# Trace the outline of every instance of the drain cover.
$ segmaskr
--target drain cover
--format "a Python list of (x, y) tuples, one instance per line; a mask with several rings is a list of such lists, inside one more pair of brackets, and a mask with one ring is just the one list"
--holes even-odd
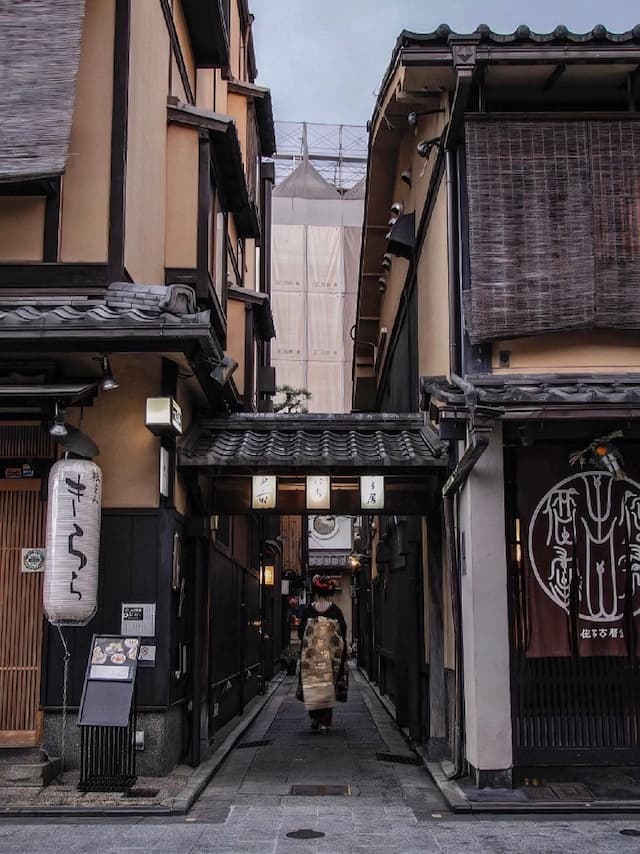
[(640, 837), (640, 830), (636, 829), (634, 829), (626, 828), (619, 831), (622, 835), (637, 837)]
[(293, 831), (286, 834), (286, 837), (296, 839), (311, 839), (324, 837), (326, 835), (324, 833), (310, 829), (298, 829), (300, 830)]
[(159, 793), (160, 789), (140, 788), (132, 788), (127, 790), (123, 794), (123, 796), (129, 798), (152, 798), (156, 797)]
[(249, 748), (254, 748), (266, 746), (272, 743), (272, 739), (264, 739), (260, 740), (245, 742), (237, 745), (236, 749)]
[(596, 799), (593, 793), (585, 784), (578, 782), (557, 782), (555, 783), (550, 783), (549, 787), (552, 791), (559, 799), (564, 800), (590, 801)]
[(389, 752), (376, 752), (376, 759), (380, 761), (413, 765), (422, 765), (422, 760), (414, 754), (396, 754)]
[(291, 786), (290, 794), (301, 796), (351, 796), (351, 787), (348, 785), (303, 785), (300, 784)]
[(541, 786), (526, 786), (521, 789), (524, 793), (527, 799), (533, 801), (554, 801), (556, 797), (551, 789), (547, 785)]

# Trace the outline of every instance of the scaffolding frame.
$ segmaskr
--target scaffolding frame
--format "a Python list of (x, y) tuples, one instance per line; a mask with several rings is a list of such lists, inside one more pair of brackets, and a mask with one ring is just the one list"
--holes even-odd
[(366, 176), (368, 145), (368, 134), (365, 126), (340, 124), (326, 124), (302, 122), (275, 122), (277, 152), (274, 156), (276, 179), (276, 185), (280, 184), (300, 163), (306, 157), (318, 172), (342, 194), (348, 191)]

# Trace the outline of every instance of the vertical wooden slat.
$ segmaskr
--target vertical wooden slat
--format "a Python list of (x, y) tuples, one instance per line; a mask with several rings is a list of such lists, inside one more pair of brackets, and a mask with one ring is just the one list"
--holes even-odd
[[(42, 636), (42, 573), (22, 573), (20, 564), (22, 548), (45, 547), (46, 506), (41, 500), (41, 483), (37, 480), (0, 481), (0, 746), (33, 745), (36, 741), (39, 721), (37, 706), (41, 668), (40, 655)], [(11, 449), (24, 450), (19, 440), (12, 437)]]

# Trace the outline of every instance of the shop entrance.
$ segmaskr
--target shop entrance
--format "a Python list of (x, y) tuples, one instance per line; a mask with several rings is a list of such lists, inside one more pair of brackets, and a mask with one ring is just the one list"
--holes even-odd
[(51, 437), (40, 425), (14, 423), (0, 425), (0, 747), (31, 747), (40, 745), (42, 714), (39, 710), (43, 620), (42, 615), (42, 585), (46, 531), (46, 493), (43, 489), (53, 454)]
[(637, 659), (639, 596), (635, 558), (640, 528), (635, 510), (640, 499), (639, 477), (632, 467), (633, 454), (624, 454), (629, 461), (626, 480), (617, 480), (605, 472), (583, 470), (569, 464), (576, 440), (523, 448), (509, 448), (506, 455), (508, 518), (510, 536), (509, 563), (512, 645), (512, 715), (515, 765), (521, 766), (627, 765), (640, 763), (640, 672)]

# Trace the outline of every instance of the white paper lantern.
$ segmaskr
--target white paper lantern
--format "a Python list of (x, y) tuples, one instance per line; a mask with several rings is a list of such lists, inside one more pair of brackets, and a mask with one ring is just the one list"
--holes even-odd
[(93, 618), (97, 608), (102, 479), (101, 469), (89, 460), (65, 459), (54, 464), (50, 472), (47, 521), (46, 556), (43, 593), (44, 612), (49, 622), (58, 625), (85, 625)]

